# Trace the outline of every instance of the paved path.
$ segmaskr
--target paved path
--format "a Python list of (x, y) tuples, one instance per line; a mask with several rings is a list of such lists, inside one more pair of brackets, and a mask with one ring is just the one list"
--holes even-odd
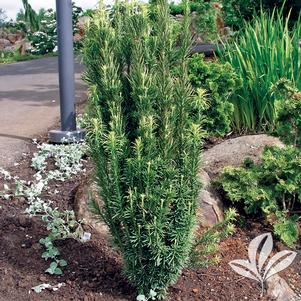
[[(36, 136), (43, 133), (53, 126), (59, 119), (59, 103), (58, 80), (58, 57), (51, 57), (22, 62), (6, 65), (0, 65), (0, 167), (8, 167), (21, 157), (22, 153), (28, 151), (28, 143)], [(78, 102), (86, 100), (86, 89), (85, 85), (80, 78), (83, 69), (81, 65), (76, 64), (76, 101)]]

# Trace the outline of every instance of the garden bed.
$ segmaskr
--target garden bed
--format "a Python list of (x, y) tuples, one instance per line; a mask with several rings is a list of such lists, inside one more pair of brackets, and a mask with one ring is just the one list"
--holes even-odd
[[(84, 230), (92, 232), (92, 239), (85, 243), (69, 239), (57, 243), (62, 256), (68, 264), (62, 276), (50, 276), (44, 272), (49, 263), (42, 259), (43, 246), (39, 244), (40, 238), (48, 235), (44, 223), (38, 218), (30, 218), (23, 213), (26, 208), (26, 200), (21, 197), (7, 201), (0, 200), (0, 235), (1, 239), (0, 250), (0, 297), (0, 301), (47, 300), (79, 300), (90, 301), (97, 300), (110, 301), (135, 300), (137, 292), (125, 279), (121, 273), (122, 261), (119, 253), (111, 247), (105, 239), (88, 227)], [(225, 300), (265, 300), (260, 298), (260, 286), (254, 281), (244, 278), (233, 272), (228, 263), (234, 259), (247, 259), (247, 245), (255, 236), (272, 231), (259, 221), (249, 220), (243, 226), (239, 227), (234, 235), (221, 241), (219, 254), (221, 258), (219, 265), (212, 265), (207, 268), (197, 268), (185, 269), (175, 285), (170, 288), (168, 300), (186, 301), (203, 300), (214, 301)], [(55, 196), (49, 194), (43, 196), (52, 200), (55, 206), (61, 209), (73, 209), (74, 196), (78, 186), (91, 171), (91, 165), (88, 160), (86, 175), (78, 175), (63, 183), (52, 182), (48, 191), (52, 191), (58, 188), (61, 192)], [(281, 275), (294, 289), (301, 289), (301, 284), (299, 278), (300, 271), (300, 254), (294, 264)], [(30, 166), (31, 153), (27, 155), (18, 165), (12, 168), (10, 172), (28, 180), (34, 173)], [(48, 283), (52, 285), (63, 283), (64, 285), (56, 291), (45, 290), (39, 294), (35, 293), (31, 288), (43, 283)], [(288, 249), (282, 243), (276, 242), (276, 250)], [(32, 145), (32, 152), (36, 151)]]

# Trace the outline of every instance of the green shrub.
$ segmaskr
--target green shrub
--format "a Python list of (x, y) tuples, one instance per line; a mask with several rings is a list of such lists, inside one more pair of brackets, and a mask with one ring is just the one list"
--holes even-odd
[[(45, 10), (41, 9), (38, 15), (36, 13), (38, 25), (39, 30), (31, 33), (28, 33), (28, 37), (30, 41), (32, 46), (31, 53), (34, 54), (43, 55), (49, 53), (51, 53), (56, 50), (57, 46), (57, 30), (56, 13), (51, 9)], [(83, 11), (81, 7), (76, 6), (74, 2), (72, 4), (72, 18), (73, 34), (74, 36), (78, 31), (77, 25), (79, 17), (82, 15)], [(79, 50), (82, 46), (81, 41), (74, 41), (74, 49)]]
[(6, 27), (5, 26), (7, 22), (7, 17), (6, 13), (4, 9), (0, 8), (0, 28)]
[(240, 29), (245, 25), (245, 21), (249, 21), (253, 18), (256, 13), (260, 8), (260, 1), (254, 0), (222, 0), (223, 9), (223, 14), (224, 20), (226, 25), (231, 27), (236, 30)]
[(284, 148), (270, 147), (265, 149), (262, 158), (262, 163), (257, 165), (248, 159), (243, 167), (229, 167), (225, 168), (218, 179), (217, 183), (224, 191), (231, 202), (244, 204), (244, 209), (247, 214), (256, 214), (261, 213), (272, 226), (276, 235), (289, 246), (293, 246), (297, 242), (299, 235), (297, 221), (299, 217), (293, 213), (301, 202), (301, 151), (294, 147), (288, 146)]
[(231, 235), (235, 232), (235, 226), (234, 224), (237, 219), (238, 215), (236, 209), (231, 208), (225, 211), (224, 220), (218, 223), (209, 229), (200, 234), (196, 239), (195, 243), (190, 256), (190, 265), (193, 267), (207, 267), (212, 264), (218, 264), (221, 258), (215, 254), (219, 249), (219, 245), (221, 240)]
[(268, 11), (272, 12), (275, 7), (277, 9), (285, 16), (291, 15), (290, 22), (293, 25), (300, 18), (301, 4), (300, 0), (262, 0), (262, 4), (264, 9)]
[(277, 99), (276, 106), (277, 117), (276, 121), (276, 129), (275, 131), (276, 135), (280, 137), (283, 142), (299, 147), (301, 147), (301, 93), (295, 88), (293, 84), (285, 79), (281, 79), (272, 89), (273, 93), (275, 93)]
[(290, 21), (290, 26), (292, 26), (298, 19), (300, 15), (301, 3), (299, 0), (260, 0), (262, 1), (254, 0), (222, 0), (224, 21), (226, 25), (238, 30), (242, 29), (245, 25), (245, 21), (252, 21), (253, 17), (260, 13), (261, 8), (268, 13), (272, 13), (275, 8), (285, 17), (291, 14)]
[[(77, 26), (79, 18), (79, 17), (83, 15), (83, 10), (81, 7), (77, 6), (76, 6), (74, 2), (72, 2), (72, 18), (73, 32), (73, 36), (78, 33), (79, 33), (79, 29)], [(79, 50), (82, 46), (82, 41), (74, 41), (74, 48), (75, 50)]]
[(202, 0), (196, 0), (198, 1), (194, 1), (195, 9), (195, 10), (197, 14), (197, 18), (196, 23), (198, 31), (204, 41), (217, 41), (218, 39), (217, 16), (218, 11), (214, 6), (216, 2), (217, 1), (208, 0), (210, 1)]
[(240, 81), (237, 77), (233, 69), (229, 63), (222, 63), (217, 61), (211, 62), (206, 62), (202, 54), (194, 54), (189, 60), (189, 76), (192, 86), (196, 89), (205, 89), (207, 100), (207, 104), (203, 110), (204, 121), (203, 122), (203, 129), (206, 130), (209, 136), (223, 136), (231, 131), (231, 125), (234, 108), (230, 100), (234, 93), (240, 86)]
[(43, 55), (48, 53), (52, 53), (57, 45), (57, 34), (56, 21), (55, 12), (51, 9), (50, 9), (45, 12), (41, 21), (40, 28), (40, 30), (28, 35), (30, 41), (32, 46), (31, 52), (32, 54), (36, 54)]
[(301, 23), (296, 24), (292, 33), (289, 29), (288, 25), (289, 19), (284, 20), (280, 12), (275, 11), (270, 16), (261, 10), (260, 16), (256, 17), (253, 22), (246, 24), (244, 29), (239, 37), (234, 43), (230, 42), (225, 43), (225, 50), (223, 54), (223, 60), (230, 63), (244, 83), (237, 93), (237, 96), (232, 98), (235, 109), (234, 118), (234, 122), (237, 129), (241, 131), (246, 130), (250, 131), (265, 130), (273, 127), (275, 122), (275, 97), (269, 93), (271, 86), (282, 78), (286, 78), (292, 81), (299, 89), (301, 88), (300, 57), (300, 50), (298, 43), (301, 33)]
[(27, 32), (27, 27), (25, 22), (21, 21), (8, 21), (10, 22), (6, 22), (5, 27), (4, 26), (3, 30), (8, 33), (12, 33), (14, 34), (18, 31), (22, 31), (24, 34), (24, 36)]
[[(147, 6), (127, 3), (114, 7), (114, 14), (109, 16), (105, 8), (100, 8), (95, 14), (87, 29), (83, 52), (84, 60), (87, 68), (85, 78), (90, 87), (88, 139), (96, 169), (96, 179), (104, 207), (94, 202), (94, 212), (106, 222), (117, 246), (121, 252), (124, 262), (124, 273), (138, 289), (140, 293), (146, 295), (153, 290), (163, 295), (167, 287), (175, 281), (188, 260), (192, 244), (195, 220), (196, 197), (200, 186), (197, 179), (200, 147), (201, 141), (199, 99), (194, 97), (187, 73), (187, 60), (190, 42), (188, 16), (184, 18), (181, 30), (176, 37), (173, 27), (175, 22), (169, 15), (169, 8), (166, 1), (158, 1), (150, 17)], [(181, 71), (179, 77), (173, 74), (174, 65), (178, 65)], [(181, 41), (181, 48), (175, 47)]]
[(185, 13), (184, 12), (184, 8), (182, 3), (177, 4), (173, 2), (171, 3), (170, 4), (170, 11), (171, 15), (176, 15)]
[[(211, 0), (195, 0), (195, 1), (189, 1), (190, 11), (196, 13), (196, 15), (193, 15), (192, 22), (195, 28), (200, 35), (204, 41), (218, 41), (218, 31), (216, 22), (218, 10), (214, 6), (218, 2)], [(173, 15), (183, 14), (184, 8), (184, 2), (181, 2), (176, 5), (173, 1), (170, 5), (170, 13)]]
[(11, 63), (20, 61), (24, 61), (31, 60), (36, 58), (40, 58), (42, 56), (31, 54), (20, 55), (19, 51), (0, 51), (0, 63)]

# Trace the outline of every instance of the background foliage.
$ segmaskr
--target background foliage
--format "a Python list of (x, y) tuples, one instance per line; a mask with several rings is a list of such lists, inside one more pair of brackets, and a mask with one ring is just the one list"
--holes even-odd
[(44, 12), (41, 18), (39, 27), (39, 31), (34, 32), (32, 33), (28, 33), (28, 37), (30, 42), (32, 46), (31, 53), (43, 55), (48, 53), (52, 53), (57, 45), (57, 28), (56, 23), (55, 12), (51, 9)]
[[(48, 53), (52, 53), (57, 47), (57, 35), (56, 14), (54, 10), (50, 9), (46, 10), (41, 8), (38, 13), (34, 11), (27, 0), (23, 1), (24, 10), (20, 10), (17, 16), (17, 21), (16, 25), (21, 24), (27, 25), (23, 29), (27, 34), (27, 36), (32, 45), (31, 52), (33, 54), (43, 55)], [(73, 33), (74, 36), (78, 31), (77, 25), (79, 17), (83, 14), (82, 8), (72, 3), (72, 13)], [(74, 41), (74, 47), (77, 51), (81, 46), (81, 41)]]
[(7, 16), (5, 10), (1, 8), (0, 9), (0, 28), (1, 28), (5, 25), (7, 20)]
[(260, 1), (254, 0), (223, 0), (222, 3), (223, 7), (222, 12), (223, 10), (223, 17), (226, 25), (231, 27), (235, 30), (239, 30), (243, 28), (245, 24), (246, 21), (251, 21), (254, 16), (256, 13), (260, 8)]
[(273, 85), (282, 78), (286, 78), (292, 81), (300, 90), (301, 82), (301, 75), (299, 71), (301, 67), (299, 40), (301, 32), (300, 20), (296, 24), (292, 32), (289, 28), (289, 19), (284, 19), (281, 13), (275, 11), (270, 15), (263, 11), (250, 23), (245, 24), (245, 27), (235, 42), (228, 42), (224, 44), (225, 50), (222, 58), (225, 62), (229, 62), (233, 67), (238, 76), (242, 79), (243, 83), (242, 87), (238, 91), (235, 98), (232, 98), (235, 110), (234, 115), (234, 124), (237, 130), (241, 131), (245, 130), (249, 131), (266, 130), (273, 127), (275, 122), (275, 97), (270, 92)]
[[(205, 42), (214, 41), (218, 41), (218, 31), (216, 19), (218, 13), (222, 14), (220, 11), (219, 6), (217, 1), (209, 0), (197, 0), (193, 1), (189, 1), (190, 11), (192, 12), (191, 16), (193, 20), (193, 24), (194, 24), (199, 34)], [(176, 4), (171, 2), (170, 7), (170, 14), (175, 15), (183, 14), (184, 8), (183, 3)]]
[(277, 116), (276, 123), (276, 128), (275, 133), (280, 137), (282, 141), (288, 144), (294, 145), (296, 147), (301, 147), (301, 93), (294, 86), (291, 82), (285, 79), (281, 79), (272, 89), (273, 93), (275, 93), (277, 98), (276, 107)]

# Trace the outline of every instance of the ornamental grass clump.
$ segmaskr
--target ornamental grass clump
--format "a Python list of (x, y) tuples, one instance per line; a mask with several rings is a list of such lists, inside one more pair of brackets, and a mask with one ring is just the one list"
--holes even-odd
[[(201, 139), (202, 133), (200, 129), (202, 99), (195, 97), (189, 82), (187, 71), (187, 59), (190, 45), (189, 26), (187, 11), (181, 25), (181, 31), (175, 31), (178, 25), (169, 15), (169, 7), (166, 1), (161, 0), (152, 6), (152, 12), (147, 11), (148, 6), (135, 3), (116, 3), (111, 11), (106, 11), (101, 4), (88, 26), (83, 53), (86, 66), (85, 78), (90, 87), (88, 139), (96, 169), (96, 179), (103, 205), (93, 202), (94, 210), (108, 225), (115, 244), (122, 253), (124, 264), (124, 272), (128, 279), (137, 287), (140, 294), (149, 295), (149, 292), (157, 292), (157, 296), (163, 296), (168, 286), (175, 282), (182, 269), (187, 263), (192, 244), (195, 221), (196, 198), (200, 187), (197, 177)], [(180, 71), (175, 75), (174, 66), (180, 67)]]
[(268, 130), (274, 127), (276, 118), (275, 97), (270, 92), (271, 87), (278, 82), (281, 78), (285, 78), (291, 81), (300, 91), (301, 87), (301, 51), (299, 47), (299, 40), (301, 36), (301, 20), (300, 17), (291, 31), (289, 26), (290, 16), (284, 18), (281, 11), (274, 10), (270, 15), (262, 10), (258, 16), (254, 18), (253, 22), (247, 23), (235, 42), (229, 41), (225, 43), (224, 47), (223, 60), (230, 63), (242, 80), (243, 84), (241, 88), (237, 91), (236, 96), (231, 98), (234, 105), (234, 109), (233, 123), (237, 130), (242, 131), (257, 131)]

